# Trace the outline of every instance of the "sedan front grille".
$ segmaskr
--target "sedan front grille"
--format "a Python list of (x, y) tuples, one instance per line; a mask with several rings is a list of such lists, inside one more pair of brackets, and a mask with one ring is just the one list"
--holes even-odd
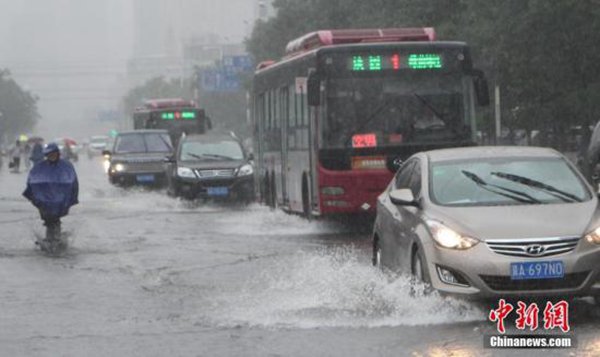
[(198, 177), (203, 178), (229, 178), (234, 176), (234, 169), (221, 169), (219, 170), (196, 170)]
[(162, 162), (158, 161), (151, 162), (151, 161), (140, 162), (138, 161), (128, 161), (123, 163), (125, 166), (125, 172), (130, 172), (134, 173), (139, 172), (161, 172), (164, 170)]
[(562, 237), (560, 238), (547, 238), (525, 239), (505, 239), (487, 240), (485, 241), (488, 247), (495, 253), (509, 256), (520, 257), (546, 257), (570, 252), (574, 250), (580, 239), (580, 237)]
[(589, 274), (589, 271), (576, 273), (565, 274), (563, 278), (534, 279), (520, 280), (512, 280), (510, 276), (502, 276), (480, 275), (481, 279), (487, 284), (490, 289), (497, 291), (523, 291), (530, 290), (534, 291), (541, 290), (550, 290), (571, 289), (579, 287), (584, 283)]

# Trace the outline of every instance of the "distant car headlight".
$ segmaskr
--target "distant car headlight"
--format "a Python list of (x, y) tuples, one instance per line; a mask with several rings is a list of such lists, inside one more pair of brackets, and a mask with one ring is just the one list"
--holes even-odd
[(196, 178), (196, 176), (194, 172), (189, 168), (185, 167), (178, 167), (177, 170), (177, 174), (179, 177), (186, 178)]
[(253, 173), (253, 168), (251, 165), (247, 164), (239, 168), (237, 175), (240, 176), (245, 176), (252, 175)]
[(585, 235), (585, 238), (588, 242), (600, 245), (600, 227), (599, 227)]
[(118, 163), (113, 166), (113, 170), (117, 172), (122, 172), (126, 170), (126, 166), (124, 164)]
[(440, 246), (451, 249), (464, 250), (469, 249), (479, 243), (479, 240), (471, 237), (464, 236), (447, 227), (440, 222), (432, 220), (427, 220), (426, 223), (429, 228), (433, 238)]

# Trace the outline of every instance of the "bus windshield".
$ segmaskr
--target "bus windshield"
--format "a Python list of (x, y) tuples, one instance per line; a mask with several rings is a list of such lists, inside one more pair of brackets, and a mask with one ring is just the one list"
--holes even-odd
[(467, 119), (471, 99), (469, 83), (464, 75), (447, 73), (433, 75), (421, 73), (405, 73), (401, 76), (334, 78), (327, 81), (327, 117), (323, 129), (323, 142), (326, 148), (350, 148), (392, 146), (407, 144), (460, 140), (470, 137), (470, 125)]

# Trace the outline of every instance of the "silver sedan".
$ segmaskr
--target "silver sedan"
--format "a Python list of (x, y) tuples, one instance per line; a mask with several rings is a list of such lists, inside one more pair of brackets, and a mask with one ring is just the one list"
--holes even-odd
[(476, 297), (561, 295), (566, 296), (594, 296), (598, 303), (600, 294), (600, 215), (597, 195), (574, 165), (558, 152), (550, 149), (526, 147), (474, 147), (430, 151), (415, 154), (403, 164), (386, 190), (379, 197), (373, 235), (373, 263), (391, 270), (411, 273), (440, 291)]

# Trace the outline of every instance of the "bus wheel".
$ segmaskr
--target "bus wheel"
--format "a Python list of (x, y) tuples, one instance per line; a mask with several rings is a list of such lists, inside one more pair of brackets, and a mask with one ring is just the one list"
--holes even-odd
[(312, 217), (310, 203), (309, 198), (308, 181), (305, 175), (304, 174), (302, 181), (302, 196), (303, 212), (303, 216), (309, 220), (311, 220)]
[(270, 192), (270, 187), (269, 183), (268, 174), (265, 174), (265, 176), (262, 180), (261, 189), (261, 198), (262, 202), (266, 205), (270, 205), (270, 196), (269, 198)]

